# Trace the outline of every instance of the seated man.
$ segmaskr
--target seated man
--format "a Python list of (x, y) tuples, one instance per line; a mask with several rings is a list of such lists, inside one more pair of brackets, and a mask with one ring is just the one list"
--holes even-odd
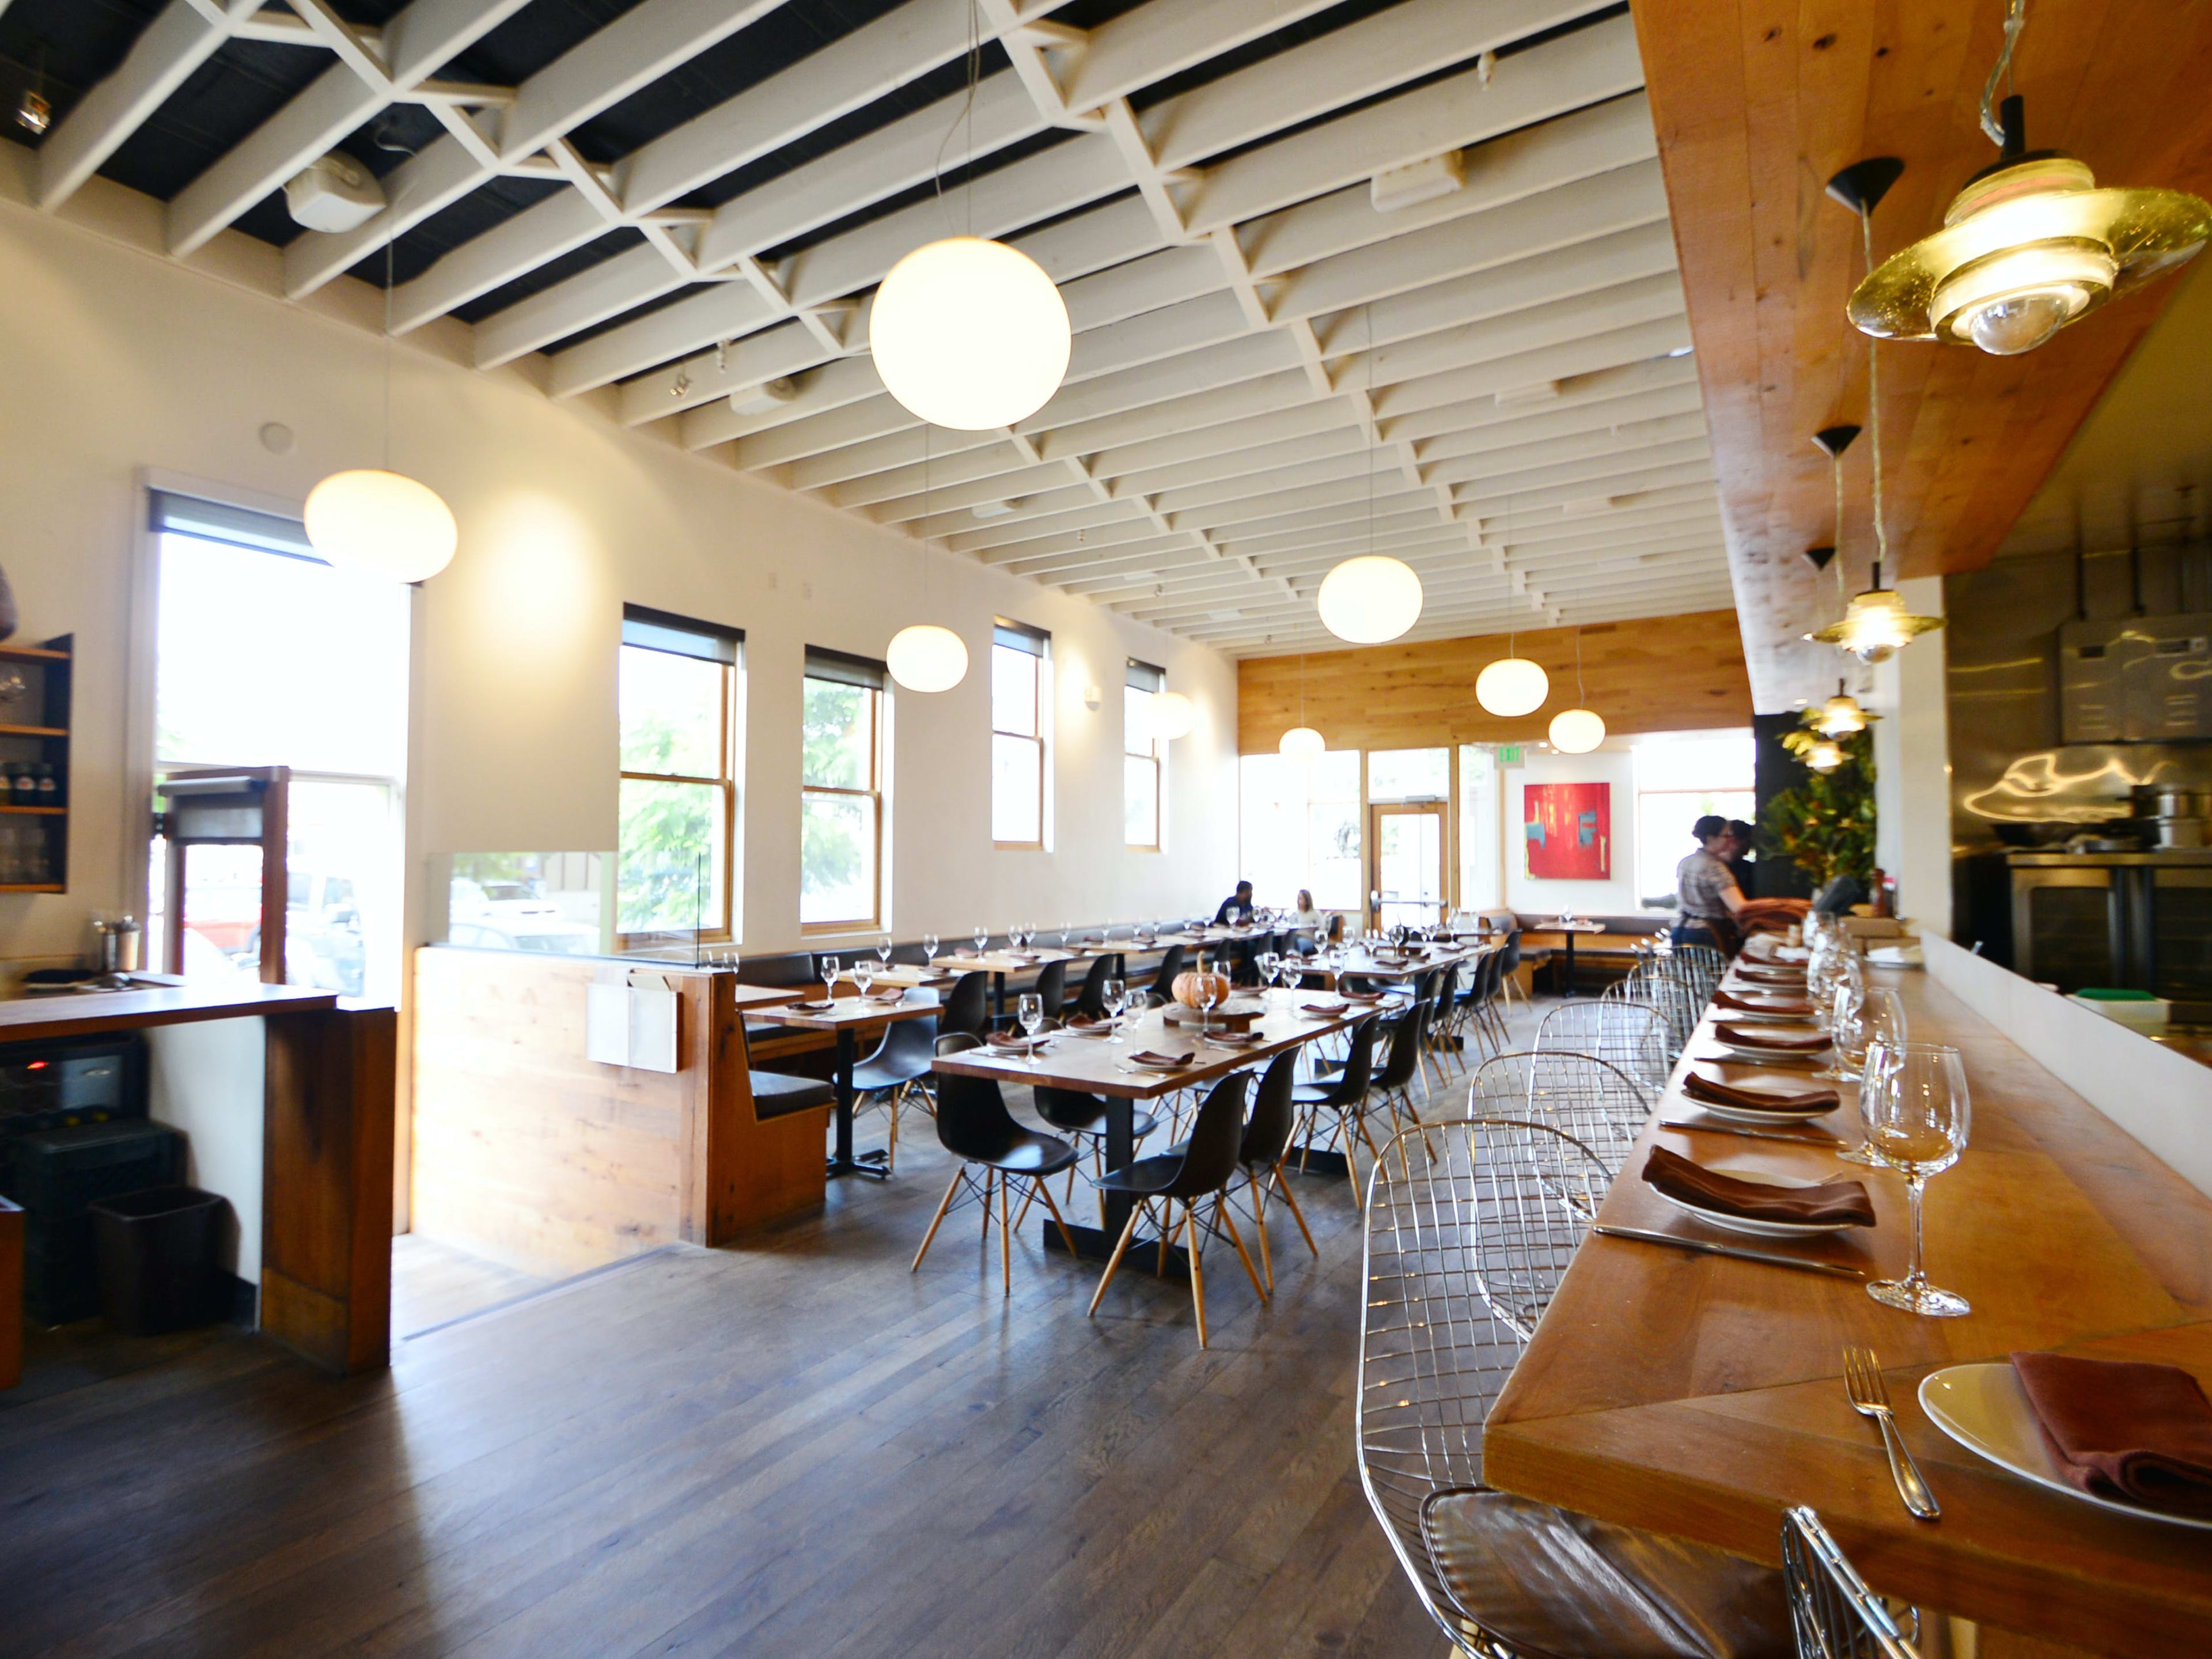
[(1238, 883), (1233, 895), (1222, 902), (1216, 913), (1213, 922), (1217, 926), (1229, 926), (1248, 922), (1252, 919), (1255, 908), (1253, 903), (1254, 885), (1248, 879)]

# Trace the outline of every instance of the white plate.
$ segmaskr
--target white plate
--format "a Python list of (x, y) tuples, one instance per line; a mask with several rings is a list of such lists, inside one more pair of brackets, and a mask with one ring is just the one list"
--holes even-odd
[[(1765, 1237), (1785, 1238), (1817, 1237), (1850, 1230), (1854, 1224), (1845, 1222), (1797, 1223), (1753, 1219), (1715, 1212), (1678, 1200), (1654, 1188), (1656, 1194), (1674, 1207), (1704, 1223), (1727, 1231)], [(1777, 1176), (1753, 1161), (1725, 1159), (1703, 1164), (1713, 1172), (1778, 1187), (1811, 1188), (1823, 1183)]]
[(2075, 1500), (2118, 1514), (2203, 1530), (2212, 1530), (2212, 1522), (2163, 1512), (2094, 1495), (2067, 1481), (2043, 1437), (2040, 1426), (2009, 1364), (1981, 1363), (1951, 1366), (1929, 1373), (1919, 1384), (1918, 1399), (1930, 1422), (1962, 1446), (2025, 1480)]

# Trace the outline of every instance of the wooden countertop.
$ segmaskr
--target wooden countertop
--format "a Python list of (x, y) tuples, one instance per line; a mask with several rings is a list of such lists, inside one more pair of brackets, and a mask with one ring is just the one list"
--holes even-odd
[(336, 993), (311, 988), (246, 984), (222, 986), (170, 985), (133, 990), (58, 994), (0, 1001), (0, 1043), (268, 1014), (322, 1012), (337, 1006)]
[[(1954, 1043), (1965, 1055), (1973, 1100), (1972, 1141), (1960, 1163), (1928, 1184), (1926, 1263), (1930, 1279), (1973, 1303), (1966, 1318), (1927, 1321), (1879, 1306), (1856, 1284), (1592, 1236), (1583, 1247), (1491, 1417), (1485, 1434), (1485, 1479), (1497, 1486), (1604, 1518), (1701, 1540), (1747, 1556), (1777, 1561), (1782, 1508), (1811, 1504), (1876, 1589), (1978, 1620), (2115, 1654), (2212, 1650), (2212, 1552), (2203, 1532), (2103, 1512), (2026, 1484), (1948, 1439), (1920, 1413), (1914, 1389), (1929, 1370), (2032, 1347), (2175, 1363), (2212, 1389), (2212, 1203), (1923, 974), (1877, 970), (1904, 998), (1912, 1039)], [(1652, 1141), (1745, 1171), (1826, 1178), (1840, 1169), (1826, 1153), (1754, 1141), (1662, 1130), (1648, 1125), (1600, 1213), (1606, 1224), (1698, 1231), (1637, 1177)], [(1844, 1344), (1871, 1346), (1887, 1374), (1900, 1427), (1944, 1509), (1938, 1523), (1911, 1521), (1896, 1497), (1875, 1426), (1850, 1411), (1840, 1377)], [(1826, 1252), (1894, 1275), (1906, 1255), (1903, 1182), (1893, 1174), (1864, 1173), (1880, 1225)], [(1856, 1139), (1849, 1088), (1843, 1111), (1818, 1126)], [(1695, 1116), (1679, 1092), (1679, 1066), (1659, 1115)]]

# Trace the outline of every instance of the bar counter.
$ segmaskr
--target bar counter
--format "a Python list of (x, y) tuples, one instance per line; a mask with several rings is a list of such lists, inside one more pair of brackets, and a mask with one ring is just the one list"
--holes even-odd
[[(1486, 1480), (1498, 1487), (1605, 1519), (1695, 1539), (1774, 1563), (1784, 1507), (1812, 1505), (1876, 1590), (2008, 1631), (2111, 1654), (2212, 1652), (2212, 1533), (2106, 1512), (2026, 1483), (1948, 1439), (1921, 1413), (1915, 1389), (1929, 1370), (2033, 1347), (2178, 1364), (2212, 1390), (2212, 1202), (1924, 974), (1879, 969), (1869, 978), (1899, 990), (1913, 1040), (1949, 1042), (1963, 1051), (1972, 1096), (1972, 1140), (1958, 1165), (1927, 1183), (1926, 1267), (1933, 1282), (1966, 1296), (1974, 1311), (1960, 1319), (1922, 1319), (1875, 1304), (1858, 1283), (1593, 1236), (1582, 1247), (1489, 1420), (1484, 1440)], [(1753, 1175), (1823, 1180), (1842, 1168), (1820, 1151), (1658, 1127), (1658, 1119), (1697, 1116), (1678, 1088), (1690, 1057), (1712, 1049), (1709, 1014), (1601, 1209), (1601, 1223), (1711, 1236), (1666, 1206), (1638, 1176), (1650, 1144)], [(1940, 1522), (1914, 1522), (1896, 1497), (1877, 1427), (1850, 1409), (1842, 1377), (1844, 1345), (1870, 1346), (1887, 1375), (1899, 1425), (1943, 1508)], [(1896, 1276), (1907, 1252), (1904, 1182), (1890, 1171), (1845, 1170), (1865, 1178), (1880, 1224), (1862, 1243), (1829, 1244), (1821, 1254)], [(1851, 1090), (1821, 1127), (1858, 1140)]]

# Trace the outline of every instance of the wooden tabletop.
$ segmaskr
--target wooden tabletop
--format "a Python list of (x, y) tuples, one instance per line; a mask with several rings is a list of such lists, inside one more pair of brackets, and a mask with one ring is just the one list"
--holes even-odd
[[(1774, 1562), (1783, 1507), (1811, 1504), (1875, 1589), (1986, 1623), (2119, 1655), (2212, 1650), (2212, 1543), (2203, 1532), (2106, 1513), (2025, 1483), (1952, 1442), (1925, 1419), (1914, 1395), (1920, 1376), (1939, 1366), (2043, 1347), (2181, 1364), (2212, 1390), (2212, 1203), (1920, 973), (1876, 970), (1869, 977), (1900, 991), (1912, 1040), (1950, 1042), (1963, 1051), (1972, 1094), (1972, 1140), (1960, 1163), (1928, 1183), (1925, 1265), (1931, 1280), (1970, 1299), (1968, 1317), (1929, 1321), (1879, 1306), (1855, 1283), (1592, 1236), (1583, 1247), (1491, 1417), (1485, 1436), (1486, 1480), (1501, 1488), (1614, 1521), (1691, 1537)], [(1820, 1253), (1891, 1277), (1903, 1271), (1907, 1245), (1902, 1179), (1839, 1165), (1826, 1152), (1731, 1137), (1659, 1130), (1654, 1120), (1601, 1209), (1601, 1222), (1719, 1238), (1661, 1202), (1637, 1175), (1651, 1142), (1747, 1173), (1819, 1179), (1845, 1172), (1865, 1179), (1879, 1225), (1823, 1244)], [(1944, 1509), (1940, 1522), (1913, 1522), (1896, 1498), (1875, 1427), (1850, 1410), (1840, 1378), (1845, 1344), (1870, 1346), (1887, 1375), (1900, 1428)], [(1658, 1115), (1690, 1119), (1676, 1068)], [(1857, 1139), (1848, 1109), (1814, 1125)], [(1725, 1079), (1774, 1078), (1765, 1067), (1720, 1068)]]
[[(1202, 1084), (1350, 1025), (1376, 1012), (1371, 1006), (1352, 1006), (1340, 1014), (1307, 1013), (1297, 1003), (1277, 1000), (1249, 1029), (1262, 1040), (1249, 1047), (1226, 1048), (1204, 1043), (1189, 1027), (1166, 1025), (1163, 1012), (1150, 1012), (1119, 1046), (1104, 1038), (1060, 1035), (1036, 1057), (995, 1054), (985, 1048), (937, 1056), (937, 1071), (1139, 1100), (1152, 1099)], [(1123, 1069), (1129, 1054), (1146, 1050), (1170, 1055), (1193, 1050), (1196, 1056), (1192, 1066), (1162, 1073)]]
[(337, 994), (319, 988), (241, 982), (219, 985), (170, 985), (125, 991), (74, 992), (0, 1001), (0, 1042), (15, 1042), (242, 1017), (325, 1011), (337, 1006)]
[(934, 1000), (922, 1001), (911, 999), (897, 1003), (851, 997), (836, 1000), (830, 1008), (809, 1010), (789, 1005), (755, 1010), (759, 1019), (799, 1029), (834, 1032), (843, 1028), (861, 1028), (939, 1014), (943, 1005)]

